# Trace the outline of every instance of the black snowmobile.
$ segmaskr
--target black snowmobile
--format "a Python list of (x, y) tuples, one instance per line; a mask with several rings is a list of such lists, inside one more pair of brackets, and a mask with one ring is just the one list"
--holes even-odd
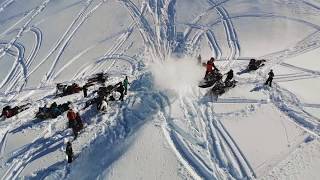
[(104, 82), (108, 79), (108, 75), (105, 73), (98, 73), (96, 74), (92, 77), (87, 80), (87, 84), (99, 83), (103, 83), (101, 84), (106, 83)]
[(71, 102), (66, 102), (68, 103), (65, 103), (58, 105), (55, 103), (52, 104), (49, 108), (45, 107), (39, 107), (39, 111), (37, 112), (35, 117), (39, 119), (45, 120), (46, 119), (52, 119), (56, 118), (63, 113), (69, 109), (69, 104), (70, 106)]
[(250, 61), (247, 67), (247, 68), (242, 71), (238, 73), (237, 74), (239, 75), (244, 73), (248, 73), (249, 72), (254, 71), (265, 65), (265, 64), (263, 63), (267, 61), (263, 59), (262, 60), (250, 59)]
[(218, 96), (223, 94), (229, 90), (230, 89), (235, 87), (237, 82), (236, 80), (228, 81), (224, 82), (220, 80), (219, 81), (215, 83), (215, 84), (211, 90), (212, 94)]
[(60, 83), (56, 85), (57, 90), (56, 93), (56, 97), (62, 97), (77, 93), (78, 93), (83, 89), (76, 83), (71, 84), (73, 85), (65, 85)]
[(199, 86), (201, 88), (207, 88), (213, 86), (216, 82), (221, 80), (223, 76), (219, 71), (215, 70), (213, 71), (211, 72), (213, 73), (208, 73), (202, 81), (200, 81)]
[(99, 88), (96, 92), (97, 92), (98, 96), (92, 99), (88, 99), (90, 100), (86, 101), (85, 106), (83, 109), (85, 109), (90, 106), (94, 104), (98, 104), (97, 105), (102, 102), (102, 99), (107, 99), (111, 101), (115, 101), (115, 99), (112, 95), (112, 92), (117, 91), (120, 86), (120, 82), (114, 85), (111, 85), (100, 87)]
[(247, 69), (249, 70), (247, 71), (252, 71), (256, 70), (265, 65), (264, 62), (266, 62), (266, 60), (259, 60), (251, 59), (249, 63)]

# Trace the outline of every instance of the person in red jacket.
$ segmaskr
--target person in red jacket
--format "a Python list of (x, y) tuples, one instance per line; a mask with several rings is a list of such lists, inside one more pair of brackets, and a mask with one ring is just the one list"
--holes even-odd
[(67, 114), (68, 122), (69, 126), (68, 124), (69, 128), (72, 128), (74, 135), (74, 136), (76, 139), (78, 135), (77, 126), (77, 115), (72, 108), (69, 108), (69, 110)]
[(6, 118), (10, 118), (27, 109), (28, 109), (30, 104), (29, 103), (21, 106), (16, 106), (12, 108), (9, 106), (4, 107), (3, 109), (0, 117), (4, 116)]
[(214, 60), (216, 60), (212, 57), (211, 56), (210, 60), (207, 61), (206, 68), (206, 72), (205, 76), (206, 78), (208, 74), (213, 73), (213, 69), (218, 70), (214, 64)]
[(12, 108), (10, 108), (3, 111), (1, 116), (5, 116), (3, 117), (8, 118), (15, 116), (14, 115), (18, 114), (18, 108), (16, 107), (14, 108), (10, 109)]

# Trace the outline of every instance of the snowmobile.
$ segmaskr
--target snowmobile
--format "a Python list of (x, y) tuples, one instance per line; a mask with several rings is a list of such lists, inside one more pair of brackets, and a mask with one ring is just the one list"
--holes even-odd
[(106, 86), (108, 87), (99, 87), (98, 91), (98, 95), (101, 97), (106, 97), (111, 94), (111, 91), (112, 93), (115, 89), (116, 91), (116, 86), (110, 85)]
[(51, 105), (50, 108), (44, 107), (39, 107), (39, 111), (37, 112), (35, 117), (39, 119), (45, 120), (46, 119), (52, 119), (56, 118), (63, 113), (69, 109), (69, 104), (70, 106), (71, 102), (67, 102), (56, 106)]
[(122, 86), (123, 88), (122, 82), (120, 82), (114, 85), (109, 85), (106, 87), (100, 87), (98, 90), (98, 96), (101, 97), (105, 97), (107, 98), (111, 93), (116, 91), (121, 93), (119, 89), (121, 89)]
[(78, 84), (74, 83), (71, 85), (67, 85), (57, 84), (57, 92), (56, 97), (61, 97), (77, 93), (79, 93), (82, 89)]
[(247, 71), (252, 71), (256, 70), (265, 65), (264, 62), (266, 62), (266, 60), (259, 60), (251, 59), (249, 63), (247, 69), (249, 70)]
[(243, 71), (236, 73), (239, 75), (253, 71), (254, 71), (265, 65), (265, 64), (263, 63), (267, 61), (263, 59), (261, 60), (259, 60), (251, 59), (246, 69), (242, 70)]
[(88, 99), (90, 100), (86, 101), (85, 106), (83, 109), (85, 109), (90, 106), (94, 104), (98, 104), (97, 105), (103, 100), (101, 99), (108, 99), (108, 101), (115, 101), (115, 99), (112, 94), (114, 92), (119, 88), (120, 84), (121, 83), (118, 83), (114, 85), (109, 85), (105, 87), (106, 86), (101, 87), (96, 91), (94, 92), (97, 92), (98, 96), (92, 99)]
[(229, 90), (230, 89), (235, 87), (237, 82), (236, 80), (228, 81), (224, 82), (220, 80), (221, 81), (216, 82), (212, 89), (211, 88), (211, 92), (214, 93), (212, 94), (218, 96), (223, 94)]
[(91, 84), (95, 83), (103, 83), (101, 84), (106, 83), (104, 82), (108, 79), (108, 75), (105, 73), (98, 73), (96, 74), (92, 77), (87, 80), (87, 84), (93, 85)]
[(202, 88), (207, 88), (213, 86), (217, 81), (221, 80), (223, 76), (219, 71), (215, 70), (213, 71), (210, 73), (209, 72), (201, 82), (200, 80), (199, 87)]

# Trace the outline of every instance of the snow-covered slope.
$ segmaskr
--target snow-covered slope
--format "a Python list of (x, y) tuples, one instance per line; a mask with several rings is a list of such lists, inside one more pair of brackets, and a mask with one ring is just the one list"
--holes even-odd
[[(31, 103), (31, 108), (13, 117), (0, 122), (0, 175), (2, 179), (209, 179), (318, 179), (320, 163), (319, 148), (320, 122), (320, 106), (319, 102), (320, 78), (319, 48), (320, 44), (320, 0), (102, 0), (0, 0), (0, 107)], [(110, 76), (105, 85), (115, 84), (128, 76), (130, 81), (129, 92), (124, 101), (111, 102), (106, 113), (97, 112), (95, 106), (84, 109), (86, 101), (95, 97), (99, 85), (89, 88), (89, 96), (84, 99), (82, 93), (54, 99), (56, 83), (62, 82), (69, 84), (76, 82), (82, 86), (93, 75), (102, 71)], [(205, 69), (197, 64), (196, 58), (200, 53), (204, 62), (212, 56), (218, 59), (216, 65), (225, 74), (231, 67), (235, 72), (235, 78), (238, 82), (237, 86), (218, 98), (208, 95), (209, 89), (200, 89), (197, 84), (203, 77)], [(38, 108), (55, 102), (59, 104), (71, 101), (85, 122), (85, 128), (74, 141), (71, 132), (67, 127), (66, 112), (56, 118), (42, 121), (34, 117)], [(242, 73), (251, 58), (266, 59), (265, 66), (254, 72)], [(65, 142), (71, 140), (77, 159), (68, 166), (65, 159)], [(263, 85), (270, 68), (276, 73), (272, 89)]]

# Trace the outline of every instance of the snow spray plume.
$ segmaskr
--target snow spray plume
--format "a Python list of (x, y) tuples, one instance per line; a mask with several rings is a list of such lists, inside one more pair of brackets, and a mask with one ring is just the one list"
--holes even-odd
[(192, 87), (197, 87), (199, 82), (203, 77), (205, 72), (205, 68), (197, 64), (196, 58), (184, 58), (178, 59), (170, 58), (160, 64), (161, 61), (154, 61), (158, 63), (151, 64), (151, 70), (153, 74), (155, 79), (155, 86), (161, 90), (173, 90), (179, 93), (184, 93), (191, 92)]

